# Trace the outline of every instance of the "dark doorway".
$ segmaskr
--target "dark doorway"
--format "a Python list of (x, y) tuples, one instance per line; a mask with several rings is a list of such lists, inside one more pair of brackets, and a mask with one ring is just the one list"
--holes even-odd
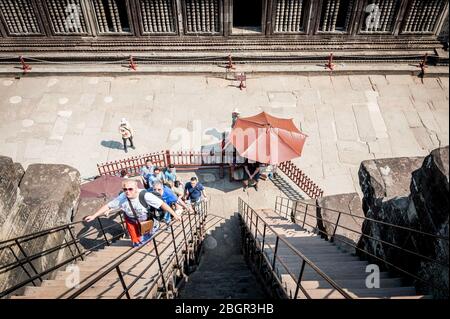
[(262, 22), (262, 18), (263, 6), (262, 4), (263, 0), (233, 0), (233, 26), (238, 28), (242, 27), (261, 28)]

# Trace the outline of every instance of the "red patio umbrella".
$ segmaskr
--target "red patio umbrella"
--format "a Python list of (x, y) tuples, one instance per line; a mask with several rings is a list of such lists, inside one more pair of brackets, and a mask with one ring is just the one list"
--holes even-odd
[[(105, 175), (99, 177), (93, 181), (84, 184), (80, 186), (81, 191), (80, 198), (111, 198), (117, 196), (122, 189), (122, 182), (124, 179), (117, 176)], [(144, 188), (141, 182), (138, 182), (138, 188)]]
[(263, 112), (255, 116), (244, 118), (240, 118), (237, 120), (229, 138), (229, 142), (231, 142), (242, 157), (255, 161), (268, 164), (278, 164), (300, 156), (307, 136), (296, 127), (292, 119), (286, 119), (278, 118)]

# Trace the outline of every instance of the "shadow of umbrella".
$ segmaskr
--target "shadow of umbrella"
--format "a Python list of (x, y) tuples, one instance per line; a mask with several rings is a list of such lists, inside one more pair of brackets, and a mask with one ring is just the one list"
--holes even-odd
[(116, 176), (104, 175), (106, 176), (101, 176), (93, 181), (81, 185), (81, 191), (80, 198), (111, 198), (117, 196), (120, 192), (122, 188), (122, 184), (123, 178)]
[[(101, 198), (108, 199), (113, 198), (119, 195), (122, 190), (122, 183), (125, 179), (117, 176), (106, 175), (96, 178), (94, 181), (83, 184), (80, 186), (81, 191), (80, 198)], [(138, 187), (143, 188), (142, 182), (138, 181)]]

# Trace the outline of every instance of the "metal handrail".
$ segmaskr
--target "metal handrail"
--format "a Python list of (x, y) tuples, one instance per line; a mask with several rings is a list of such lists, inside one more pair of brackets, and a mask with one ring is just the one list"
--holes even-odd
[[(291, 202), (298, 203), (316, 208), (324, 209), (333, 212), (338, 213), (356, 218), (380, 224), (387, 226), (393, 227), (411, 232), (414, 232), (418, 234), (432, 237), (438, 239), (449, 241), (449, 238), (442, 236), (425, 232), (415, 229), (411, 228), (382, 221), (377, 220), (367, 217), (358, 216), (347, 212), (341, 211), (336, 210), (319, 206), (315, 204), (308, 203), (301, 200), (293, 200), (281, 196), (277, 196), (277, 200), (279, 199), (286, 200)], [(291, 209), (293, 208), (281, 203), (280, 206), (286, 207)], [(275, 205), (277, 206), (277, 202)]]
[[(83, 223), (84, 221), (73, 222), (63, 225), (57, 226), (31, 234), (23, 235), (0, 242), (7, 245), (0, 248), (0, 252), (6, 249), (11, 251), (16, 260), (0, 267), (0, 274), (6, 273), (20, 267), (24, 270), (28, 278), (13, 286), (6, 289), (0, 293), (0, 299), (19, 289), (31, 283), (35, 286), (34, 281), (37, 279), (42, 282), (44, 276), (79, 258), (83, 260), (84, 257), (90, 254), (96, 249), (105, 245), (109, 245), (109, 242), (118, 238), (126, 233), (121, 215), (119, 211), (110, 215), (109, 219), (115, 219), (117, 215), (121, 217), (122, 232), (109, 239), (106, 236), (105, 230), (115, 227), (115, 225), (104, 227), (98, 217), (100, 228), (98, 232), (104, 234), (104, 241), (92, 247), (81, 252), (78, 246), (81, 239), (94, 233), (93, 231), (87, 231), (77, 238), (73, 237), (72, 229), (75, 225)], [(63, 231), (65, 237), (67, 229), (73, 239), (67, 242), (66, 238), (64, 243), (57, 245), (46, 250), (32, 255), (28, 255), (21, 244), (44, 236)], [(38, 272), (32, 262), (37, 259), (65, 248), (69, 248), (74, 245), (79, 253), (75, 255), (70, 249), (72, 256), (57, 264), (48, 269)], [(12, 248), (18, 247), (23, 257), (19, 258)], [(30, 274), (25, 267), (27, 265), (33, 270), (34, 275)]]
[[(69, 248), (73, 245), (80, 243), (80, 239), (95, 233), (95, 231), (93, 230), (85, 233), (81, 236), (68, 242), (63, 243), (32, 255), (22, 258), (13, 262), (9, 264), (3, 265), (0, 266), (0, 274), (10, 271), (16, 268), (27, 263), (35, 260), (39, 258), (55, 252), (64, 248), (69, 247)], [(105, 230), (116, 227), (116, 225), (112, 225), (102, 228)], [(13, 244), (4, 248), (14, 247), (15, 245)], [(122, 235), (123, 231), (122, 233), (115, 236)], [(11, 270), (6, 268), (11, 267)], [(100, 246), (105, 244), (103, 242)], [(79, 255), (84, 255), (80, 253)]]
[[(270, 225), (252, 208), (245, 202), (239, 197), (239, 212), (243, 217), (247, 217), (246, 223), (248, 228), (248, 209), (251, 213), (250, 217), (251, 219), (249, 233), (252, 234), (252, 225), (256, 225), (253, 221), (253, 215), (255, 215), (257, 220), (262, 222), (264, 226), (264, 232), (263, 239), (265, 242), (267, 228), (276, 236), (275, 252), (273, 257), (272, 266), (269, 262), (269, 266), (270, 266), (273, 273), (275, 273), (275, 278), (276, 277), (275, 265), (278, 258), (282, 264), (282, 262), (277, 255), (277, 249), (280, 241), (284, 243), (295, 255), (302, 259), (303, 263), (307, 264), (310, 267), (331, 286), (339, 292), (344, 298), (349, 299), (353, 298), (340, 286), (331, 278), (310, 260), (301, 252), (290, 243), (284, 238), (280, 236), (274, 228)], [(297, 281), (296, 289), (297, 293), (300, 288), (308, 298), (309, 296), (306, 292), (301, 283), (303, 272), (296, 278), (289, 272), (291, 277)], [(261, 247), (262, 253), (264, 256), (264, 247)], [(304, 265), (300, 268), (303, 270), (304, 269)], [(256, 230), (256, 235), (258, 232), (258, 227)], [(257, 240), (257, 236), (253, 239)]]
[[(131, 248), (124, 257), (110, 265), (103, 271), (81, 287), (77, 288), (75, 292), (66, 297), (69, 299), (73, 299), (79, 296), (93, 285), (99, 281), (114, 270), (118, 270), (120, 273), (120, 265), (137, 253), (143, 249), (147, 245), (143, 245), (137, 248)], [(162, 234), (164, 234), (164, 230), (160, 229), (153, 235), (149, 242), (153, 242), (153, 244), (156, 254), (156, 259), (153, 260), (150, 265), (145, 268), (141, 273), (141, 277), (157, 260), (159, 265), (161, 275), (164, 281), (164, 271), (161, 266), (159, 253), (157, 247), (156, 238)], [(119, 274), (119, 279), (121, 280), (124, 290), (119, 296), (120, 299), (125, 293), (129, 299), (130, 297), (128, 292), (137, 281), (140, 277), (139, 275), (128, 287), (124, 282)], [(202, 203), (201, 209), (206, 209), (202, 216), (204, 221), (207, 215), (207, 203)], [(168, 244), (161, 252), (165, 252), (165, 250), (172, 244), (171, 240)], [(70, 290), (65, 292), (57, 298), (65, 296)], [(191, 238), (193, 238), (194, 233), (191, 226)], [(173, 227), (171, 227), (172, 234), (172, 241), (174, 239), (173, 232)], [(172, 225), (176, 222), (172, 221), (169, 226), (174, 226)], [(150, 291), (154, 286), (153, 284), (148, 291)], [(187, 214), (190, 220), (191, 214)], [(199, 219), (199, 226), (201, 223)], [(187, 215), (183, 215), (182, 218)], [(180, 231), (180, 236), (182, 233)], [(177, 226), (180, 227), (181, 225)], [(73, 290), (74, 288), (70, 289)]]
[[(18, 284), (5, 290), (0, 293), (0, 298), (2, 298), (25, 286), (30, 283), (32, 283), (37, 279), (41, 278), (46, 275), (74, 261), (83, 256), (87, 256), (94, 252), (95, 249), (104, 245), (104, 243), (101, 243), (90, 248), (77, 255), (75, 255), (56, 265), (46, 270), (32, 276)], [(113, 237), (112, 240), (119, 238), (122, 234)]]
[[(35, 233), (27, 234), (16, 237), (2, 241), (0, 241), (0, 245), (18, 240), (20, 241), (26, 238), (27, 239), (22, 242), (24, 242), (55, 232), (60, 231), (70, 226), (72, 226), (83, 223), (84, 222), (82, 219), (81, 221), (73, 222), (57, 226), (36, 232)], [(109, 217), (115, 217), (120, 214), (120, 211), (118, 211), (113, 213), (107, 218), (113, 219)], [(6, 248), (8, 247), (0, 247), (0, 249)]]
[[(371, 236), (363, 233), (363, 232), (352, 229), (345, 226), (339, 225), (340, 217), (339, 215), (336, 223), (329, 220), (312, 215), (307, 213), (307, 209), (305, 206), (305, 211), (300, 213), (305, 214), (302, 226), (306, 225), (310, 227), (315, 229), (322, 234), (331, 237), (330, 240), (336, 240), (349, 244), (345, 241), (335, 237), (336, 232), (338, 228), (341, 228), (352, 232), (367, 238), (403, 251), (429, 261), (432, 262), (437, 263), (445, 267), (449, 267), (449, 264), (431, 258), (389, 242)], [(323, 222), (327, 222), (333, 225), (334, 227), (333, 235), (328, 234), (327, 232), (319, 229), (317, 227), (306, 222), (306, 216), (313, 217), (313, 218)], [(287, 207), (296, 213), (298, 212), (297, 207), (291, 208), (287, 206), (281, 206), (283, 207)], [(317, 206), (321, 209), (327, 210), (329, 208), (325, 208)], [(346, 212), (339, 212), (340, 216)], [(356, 217), (355, 215), (349, 214), (352, 216)], [(365, 219), (360, 216), (357, 217)], [(338, 211), (333, 210), (337, 213)], [(364, 250), (359, 249), (363, 252)], [(277, 212), (275, 208), (275, 212), (280, 213)], [(401, 230), (406, 230), (405, 228)], [(423, 235), (427, 233), (425, 233), (420, 235)], [(430, 236), (433, 234), (428, 234)], [(312, 205), (308, 205), (311, 206), (315, 207)], [(447, 238), (443, 238), (447, 240)], [(284, 217), (287, 218), (287, 216)]]
[[(314, 226), (306, 222), (306, 216), (312, 217), (315, 219), (327, 222), (334, 226), (334, 231), (331, 237), (332, 240), (336, 240), (380, 261), (413, 279), (420, 281), (430, 287), (434, 287), (434, 285), (428, 281), (394, 264), (387, 260), (373, 254), (353, 244), (348, 241), (335, 236), (336, 231), (339, 227), (353, 232), (357, 234), (376, 241), (390, 246), (404, 252), (448, 268), (448, 264), (431, 258), (410, 250), (368, 235), (341, 225), (339, 225), (339, 218), (334, 222), (307, 213), (308, 206), (309, 206), (332, 211), (337, 213), (360, 218), (364, 220), (366, 218), (343, 212), (322, 207), (312, 204), (306, 203), (300, 200), (292, 200), (278, 196), (275, 208), (276, 213), (283, 217), (277, 209), (277, 206), (281, 208), (286, 207), (296, 214), (298, 211), (298, 204), (291, 207), (287, 205), (283, 206), (283, 203), (277, 204), (279, 199), (288, 201), (289, 202), (306, 204), (305, 211), (301, 211), (299, 212), (305, 215), (303, 221), (303, 228), (306, 225), (312, 228), (322, 234), (327, 236), (331, 236), (325, 231), (321, 230), (316, 226)], [(418, 231), (419, 235), (426, 235), (438, 239), (448, 240), (448, 238)], [(370, 219), (368, 221), (379, 222), (383, 224), (388, 224), (388, 226), (397, 227), (397, 225), (395, 225)], [(399, 226), (403, 230), (410, 230), (407, 227)]]
[[(378, 242), (403, 251), (429, 261), (440, 264), (445, 267), (449, 267), (449, 264), (436, 260), (405, 248), (386, 241), (363, 233), (335, 223), (335, 229), (334, 233), (331, 237), (332, 240), (338, 240), (343, 242), (347, 242), (336, 237), (335, 235), (337, 228), (341, 228), (355, 233), (364, 237)], [(326, 219), (322, 218), (306, 213), (306, 216), (314, 217), (318, 220), (332, 224), (334, 223)], [(318, 229), (317, 231), (325, 235), (329, 236), (329, 234), (325, 231)], [(306, 225), (312, 228), (318, 228), (316, 227), (305, 222), (305, 226)]]

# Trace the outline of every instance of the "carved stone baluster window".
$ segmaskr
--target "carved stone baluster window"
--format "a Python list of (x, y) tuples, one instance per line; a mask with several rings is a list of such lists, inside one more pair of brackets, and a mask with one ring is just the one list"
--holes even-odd
[(127, 4), (126, 0), (91, 0), (94, 9), (98, 24), (100, 33), (129, 33), (131, 32), (129, 20), (128, 15)]
[(407, 10), (405, 20), (403, 27), (403, 33), (433, 33), (440, 16), (442, 13), (446, 4), (446, 0), (412, 0), (412, 1)]
[(206, 26), (206, 22), (207, 16), (205, 8), (205, 4), (207, 1), (207, 0), (200, 1), (200, 3), (201, 9), (200, 7), (201, 14), (201, 27), (205, 32), (209, 32)]
[[(212, 32), (215, 30), (215, 14), (211, 14), (210, 16), (209, 25), (209, 31)], [(207, 10), (210, 12), (215, 12), (214, 3), (214, 1), (208, 0), (208, 6)]]
[(142, 18), (143, 28), (143, 32), (146, 33), (152, 33), (153, 31), (153, 27), (150, 22), (149, 15), (150, 11), (148, 2), (144, 1), (140, 1), (140, 7)]
[(201, 2), (205, 0), (194, 0), (195, 6), (195, 15), (196, 19), (197, 31), (202, 32), (204, 32), (202, 28), (201, 22), (202, 18), (201, 9)]
[(401, 2), (401, 0), (368, 0), (364, 9), (365, 14), (363, 23), (362, 24), (362, 32), (367, 33), (392, 33)]
[(156, 3), (154, 0), (152, 1), (146, 1), (149, 3), (150, 9), (150, 16), (152, 27), (154, 32), (158, 32), (158, 20), (159, 14), (158, 16)]
[(3, 19), (5, 25), (7, 30), (10, 35), (34, 35), (41, 34), (41, 32), (35, 10), (32, 5), (30, 0), (0, 0), (0, 14)]
[(208, 34), (220, 32), (220, 19), (219, 0), (186, 0), (185, 2), (186, 18), (185, 16), (186, 26), (186, 33), (204, 33)]
[(144, 34), (161, 33), (175, 33), (175, 21), (174, 9), (172, 0), (139, 0), (140, 4), (141, 13), (143, 18), (143, 28)]
[(55, 34), (86, 34), (87, 30), (85, 17), (81, 5), (81, 0), (68, 0), (64, 1), (58, 0), (46, 0), (49, 16), (49, 20), (51, 24), (52, 29)]
[(161, 4), (160, 0), (154, 0), (155, 2), (155, 9), (156, 17), (157, 31), (159, 32), (163, 32), (162, 21), (162, 17)]
[(321, 21), (320, 25), (319, 30), (323, 32), (344, 32), (348, 30), (350, 26), (351, 18), (355, 4), (355, 0), (324, 0), (322, 6)]
[(275, 25), (274, 32), (277, 33), (302, 32), (303, 28), (304, 15), (303, 10), (305, 0), (276, 0), (275, 21)]

